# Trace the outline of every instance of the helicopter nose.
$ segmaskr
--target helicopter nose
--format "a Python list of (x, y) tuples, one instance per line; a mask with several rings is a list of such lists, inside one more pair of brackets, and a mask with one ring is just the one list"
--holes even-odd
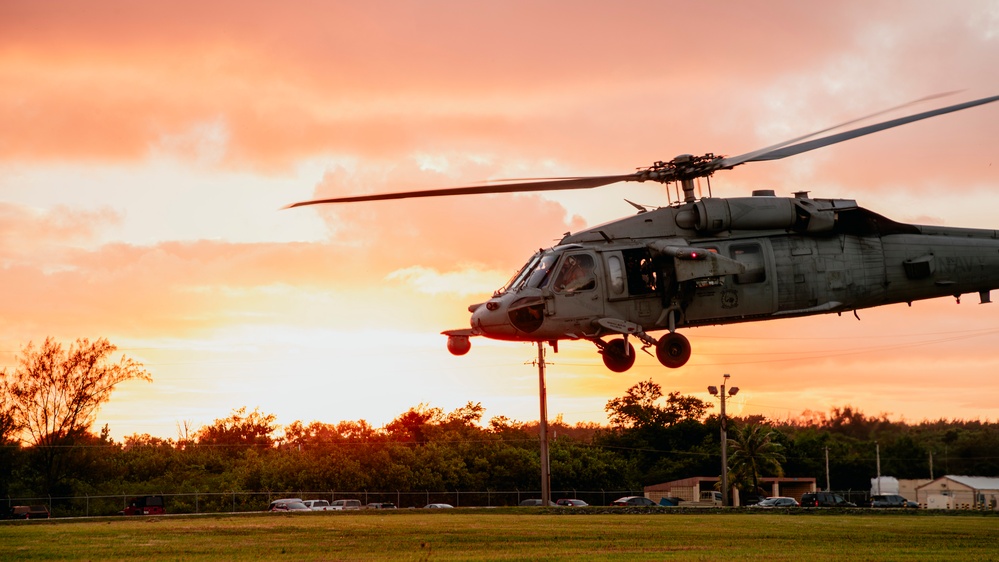
[(472, 328), (485, 335), (500, 339), (511, 339), (522, 338), (539, 330), (544, 322), (544, 299), (539, 295), (503, 295), (476, 306), (472, 312), (471, 322)]
[(487, 336), (500, 337), (512, 336), (516, 334), (516, 329), (511, 323), (506, 310), (504, 303), (497, 299), (493, 299), (487, 302), (478, 304), (468, 308), (472, 313), (470, 322), (473, 329), (480, 331)]

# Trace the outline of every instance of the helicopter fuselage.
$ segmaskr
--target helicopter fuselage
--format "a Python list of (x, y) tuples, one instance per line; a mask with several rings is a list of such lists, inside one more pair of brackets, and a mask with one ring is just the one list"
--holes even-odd
[[(567, 339), (587, 339), (597, 344), (609, 369), (624, 371), (635, 361), (628, 339), (630, 335), (655, 348), (661, 363), (672, 368), (683, 365), (689, 356), (689, 344), (676, 330), (680, 328), (850, 311), (882, 305), (974, 293), (989, 303), (989, 291), (999, 287), (999, 232), (993, 230), (912, 225), (896, 222), (858, 206), (854, 201), (778, 197), (766, 192), (751, 197), (701, 200), (647, 211), (563, 237), (558, 246), (537, 252), (518, 274), (488, 301), (471, 306), (471, 329), (445, 331), (452, 354), (468, 352), (467, 337), (479, 335), (504, 340), (554, 343)], [(666, 337), (657, 340), (649, 332), (668, 330)], [(623, 340), (605, 341), (605, 336), (624, 335)]]

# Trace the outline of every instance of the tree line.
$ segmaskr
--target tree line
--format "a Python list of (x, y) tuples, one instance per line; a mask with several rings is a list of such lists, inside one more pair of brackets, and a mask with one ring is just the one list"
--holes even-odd
[[(124, 357), (112, 362), (116, 347), (105, 340), (80, 340), (67, 348), (49, 338), (40, 346), (23, 348), (16, 370), (0, 372), (0, 497), (62, 497), (128, 494), (287, 491), (291, 490), (500, 491), (540, 489), (539, 423), (498, 416), (485, 420), (485, 409), (476, 401), (450, 412), (427, 404), (415, 405), (379, 429), (363, 421), (296, 421), (279, 427), (273, 414), (240, 408), (202, 428), (185, 428), (176, 439), (134, 434), (116, 443), (105, 428), (92, 430), (98, 407), (109, 400), (115, 386), (126, 380), (152, 380), (140, 364)], [(834, 490), (868, 490), (876, 470), (875, 441), (880, 448), (881, 474), (904, 478), (926, 478), (948, 474), (999, 476), (999, 424), (980, 421), (941, 420), (912, 423), (890, 420), (887, 414), (871, 417), (848, 406), (825, 413), (805, 412), (794, 420), (772, 420), (757, 416), (728, 419), (729, 479), (745, 495), (754, 495), (763, 476), (814, 477), (821, 489), (828, 480)], [(663, 389), (651, 380), (641, 382), (606, 403), (607, 424), (551, 422), (550, 469), (552, 490), (639, 490), (644, 486), (695, 476), (720, 475), (720, 419), (709, 402)]]

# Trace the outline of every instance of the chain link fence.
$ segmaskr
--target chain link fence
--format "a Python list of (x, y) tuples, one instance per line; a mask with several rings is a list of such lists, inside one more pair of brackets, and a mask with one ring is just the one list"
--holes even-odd
[[(176, 514), (189, 513), (231, 513), (265, 511), (273, 500), (284, 498), (323, 499), (331, 502), (340, 499), (356, 499), (364, 506), (371, 503), (391, 503), (400, 508), (421, 508), (430, 503), (445, 503), (457, 507), (493, 507), (516, 506), (525, 500), (540, 498), (542, 492), (535, 490), (492, 491), (432, 491), (363, 491), (251, 491), (161, 493), (157, 492), (61, 497), (9, 497), (4, 499), (5, 511), (16, 505), (46, 505), (52, 517), (82, 517), (116, 515), (121, 513), (133, 498), (151, 495), (164, 496), (166, 513)], [(642, 490), (555, 490), (550, 493), (552, 501), (563, 498), (581, 499), (591, 505), (604, 506), (623, 496), (643, 496)]]

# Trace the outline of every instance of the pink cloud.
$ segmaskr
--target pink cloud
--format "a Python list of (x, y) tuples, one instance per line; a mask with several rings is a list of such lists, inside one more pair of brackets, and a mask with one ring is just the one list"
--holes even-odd
[[(0, 259), (7, 298), (0, 309), (0, 332), (8, 348), (46, 337), (198, 338), (209, 330), (294, 325), (297, 329), (408, 330), (422, 335), (465, 324), (471, 294), (439, 294), (414, 284), (495, 275), (498, 287), (531, 253), (609, 212), (621, 191), (579, 193), (600, 203), (575, 207), (532, 194), (433, 199), (280, 211), (289, 223), (319, 212), (329, 229), (327, 241), (243, 244), (183, 236), (191, 215), (164, 215), (179, 239), (137, 242), (129, 237), (132, 217), (112, 189), (145, 194), (143, 184), (88, 191), (89, 208), (68, 208), (59, 197), (30, 203), (16, 170), (60, 165), (138, 169), (165, 155), (155, 177), (179, 168), (200, 170), (206, 179), (188, 193), (149, 193), (152, 208), (169, 195), (172, 210), (203, 204), (233, 173), (282, 178), (302, 166), (311, 171), (288, 183), (289, 194), (314, 189), (314, 197), (460, 186), (481, 180), (517, 176), (623, 173), (681, 153), (737, 154), (929, 94), (964, 88), (953, 102), (998, 93), (997, 21), (988, 2), (967, 2), (960, 11), (944, 4), (848, 1), (815, 5), (787, 0), (762, 4), (537, 2), (303, 3), (281, 10), (265, 2), (187, 2), (153, 5), (113, 2), (32, 2), (16, 0), (0, 4), (0, 162), (5, 167), (0, 208)], [(821, 410), (853, 397), (868, 411), (892, 411), (897, 403), (883, 389), (901, 379), (929, 395), (939, 373), (963, 393), (952, 401), (992, 411), (967, 391), (993, 371), (989, 308), (943, 302), (860, 312), (863, 322), (833, 316), (690, 330), (696, 356), (683, 372), (667, 372), (643, 354), (638, 367), (678, 388), (698, 389), (725, 369), (792, 406)], [(753, 187), (850, 197), (897, 220), (955, 224), (985, 206), (982, 195), (999, 181), (993, 159), (999, 105), (934, 119), (780, 162), (752, 164), (714, 176), (714, 195), (744, 195)], [(607, 378), (590, 344), (574, 343), (588, 363), (573, 387), (603, 396), (629, 387), (627, 377)], [(950, 193), (965, 186), (983, 191), (960, 201)], [(905, 390), (906, 399), (926, 410), (916, 391)]]
[[(519, 266), (541, 246), (552, 246), (565, 231), (581, 229), (583, 225), (578, 217), (569, 218), (558, 204), (528, 195), (445, 197), (379, 202), (367, 205), (354, 204), (308, 208), (290, 209), (287, 213), (321, 212), (330, 225), (334, 244), (357, 245), (370, 253), (370, 260), (377, 261), (377, 256), (389, 257), (391, 262), (448, 269), (464, 263), (476, 263), (491, 268), (511, 269)], [(378, 192), (408, 191), (418, 186), (452, 187), (454, 175), (420, 170), (412, 163), (396, 163), (386, 172), (371, 170), (353, 173), (341, 168), (330, 170), (316, 189), (315, 199)], [(459, 177), (467, 177), (474, 173), (461, 171)]]
[(122, 221), (120, 214), (108, 208), (104, 208), (92, 211), (77, 210), (58, 205), (50, 210), (38, 210), (8, 203), (0, 202), (0, 255), (10, 258), (29, 260), (35, 259), (38, 252), (60, 246), (71, 246), (93, 244), (101, 230), (118, 224)]

